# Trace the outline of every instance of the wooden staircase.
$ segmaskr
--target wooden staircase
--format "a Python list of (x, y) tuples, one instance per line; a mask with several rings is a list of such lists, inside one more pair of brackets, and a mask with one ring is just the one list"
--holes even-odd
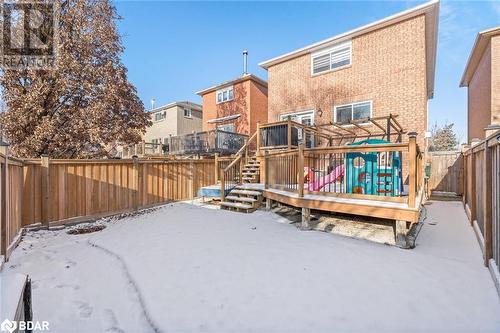
[(242, 182), (245, 183), (258, 183), (260, 180), (260, 163), (255, 156), (251, 156), (253, 157), (248, 157), (247, 162), (243, 167), (242, 170)]
[(247, 185), (243, 184), (237, 186), (232, 190), (230, 192), (220, 204), (222, 209), (230, 210), (235, 211), (247, 213), (251, 213), (259, 208), (263, 200), (263, 195), (261, 189), (256, 187), (251, 187)]

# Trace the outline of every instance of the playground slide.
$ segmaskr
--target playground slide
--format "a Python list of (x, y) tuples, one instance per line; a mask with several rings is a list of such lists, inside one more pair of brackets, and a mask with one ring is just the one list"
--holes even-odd
[(325, 185), (335, 182), (340, 178), (343, 177), (344, 171), (343, 165), (340, 165), (333, 169), (331, 173), (323, 177), (321, 177), (317, 180), (311, 183), (307, 183), (307, 190), (310, 191), (318, 191), (322, 189)]

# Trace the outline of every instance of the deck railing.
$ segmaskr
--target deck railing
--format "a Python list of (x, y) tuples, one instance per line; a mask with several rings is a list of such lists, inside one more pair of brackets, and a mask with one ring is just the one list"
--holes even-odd
[[(329, 147), (317, 148), (306, 148), (301, 143), (298, 149), (278, 152), (272, 152), (266, 151), (264, 155), (264, 182), (266, 188), (288, 191), (297, 193), (300, 198), (307, 194), (390, 201), (407, 203), (409, 207), (418, 207), (423, 191), (423, 172), (422, 155), (418, 149), (415, 136), (411, 136), (408, 143)], [(403, 156), (408, 158), (408, 162), (403, 161)], [(407, 186), (403, 185), (406, 179)]]
[(324, 142), (328, 142), (328, 135), (322, 133), (314, 127), (305, 125), (288, 119), (289, 120), (266, 124), (258, 126), (258, 133), (260, 146), (259, 149), (287, 149), (298, 148), (299, 144), (304, 144), (306, 148), (318, 147)]

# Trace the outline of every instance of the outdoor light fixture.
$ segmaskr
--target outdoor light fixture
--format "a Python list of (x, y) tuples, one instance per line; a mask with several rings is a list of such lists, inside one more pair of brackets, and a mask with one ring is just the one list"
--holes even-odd
[(321, 108), (318, 108), (317, 113), (319, 117), (322, 117), (323, 112)]

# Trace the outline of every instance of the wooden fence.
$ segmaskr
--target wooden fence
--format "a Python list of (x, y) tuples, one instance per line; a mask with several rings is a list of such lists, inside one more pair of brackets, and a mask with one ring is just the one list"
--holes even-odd
[(483, 251), (484, 263), (498, 274), (498, 265), (500, 262), (500, 130), (481, 142), (472, 146), (464, 152), (464, 166), (463, 201), (468, 216), (474, 227)]
[(10, 158), (5, 159), (5, 154), (0, 156), (1, 167), (0, 191), (2, 206), (0, 206), (0, 226), (2, 255), (9, 255), (8, 247), (13, 247), (15, 239), (22, 227), (39, 224), (48, 226), (82, 221), (153, 206), (170, 201), (193, 199), (200, 188), (215, 183), (215, 164), (213, 159), (189, 160), (169, 160), (165, 159), (143, 160), (51, 160), (47, 158), (36, 160), (17, 160)]
[(463, 195), (463, 157), (461, 151), (441, 151), (439, 152), (429, 152), (428, 154), (429, 162), (431, 167), (428, 188), (429, 192), (444, 192), (453, 193), (457, 195)]

